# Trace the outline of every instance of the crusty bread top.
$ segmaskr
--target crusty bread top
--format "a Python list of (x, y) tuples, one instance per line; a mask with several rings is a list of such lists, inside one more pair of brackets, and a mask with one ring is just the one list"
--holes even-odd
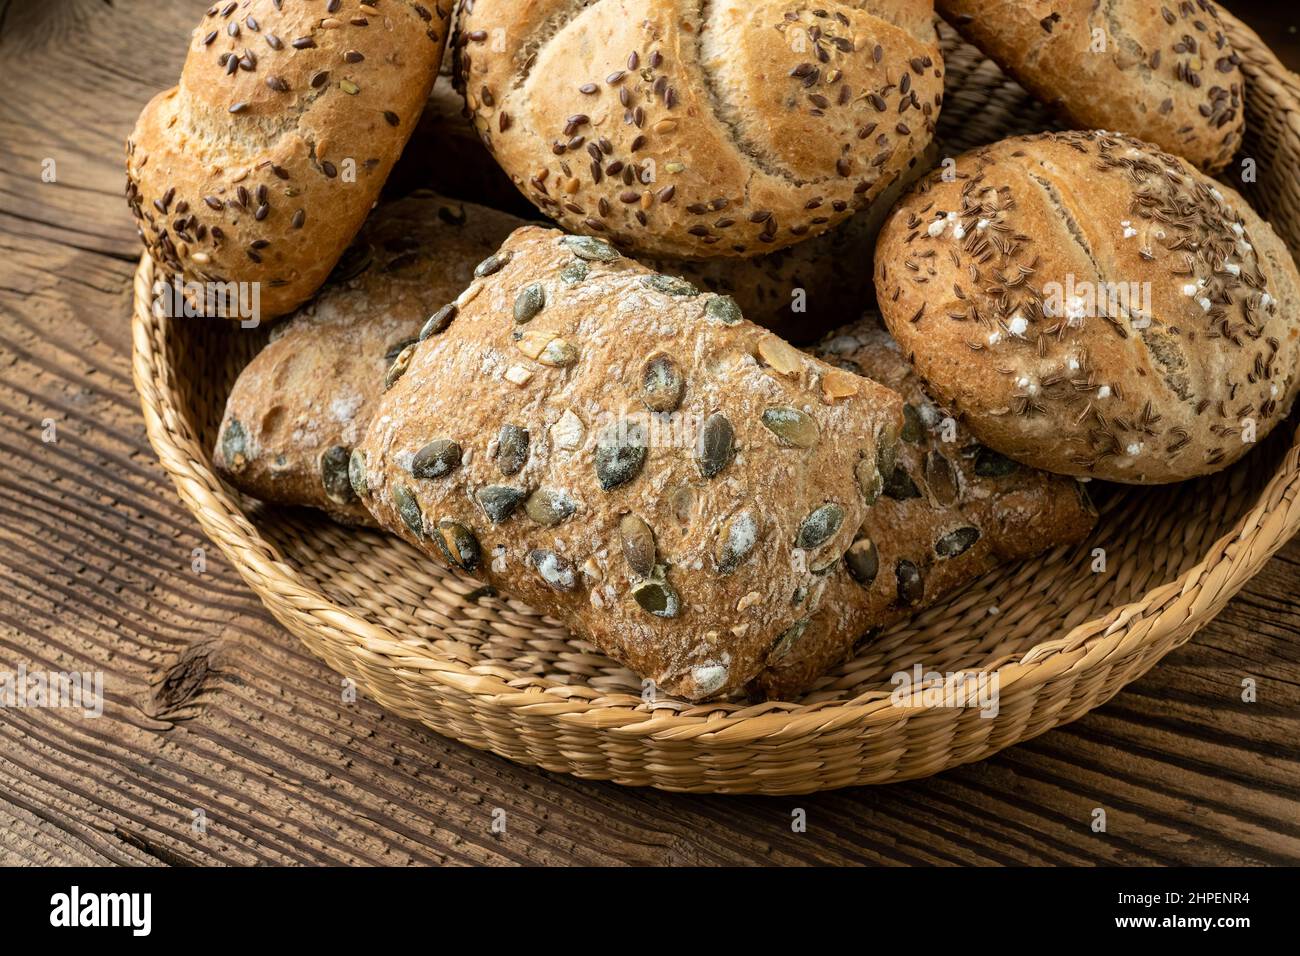
[(964, 36), (1015, 76), (1032, 94), (1059, 109), (1075, 127), (1122, 131), (1183, 157), (1208, 172), (1223, 170), (1240, 146), (1244, 124), (1244, 77), (1214, 4), (1208, 0), (994, 0), (937, 0), (938, 9)]
[(871, 202), (930, 141), (942, 96), (942, 65), (932, 25), (922, 22), (920, 0), (793, 5), (783, 0), (722, 0), (701, 4), (675, 0), (536, 0), (475, 0), (462, 6), (456, 43), (457, 77), (481, 134), (524, 194), (571, 231), (598, 235), (641, 254), (671, 258), (757, 255), (820, 234)]
[(211, 6), (193, 34), (179, 86), (156, 96), (145, 108), (127, 144), (128, 199), (150, 252), (161, 266), (194, 281), (260, 283), (262, 319), (289, 312), (318, 289), (360, 226), (418, 118), (437, 72), (448, 33), (448, 10), (435, 3), (383, 0), (373, 5), (350, 0), (231, 0)]
[(1300, 278), (1286, 248), (1240, 196), (1174, 157), (1126, 136), (1071, 132), (1013, 138), (960, 156), (949, 182), (941, 171), (925, 178), (900, 204), (880, 235), (875, 260), (877, 296), (888, 326), (939, 399), (965, 415), (982, 442), (1013, 458), (1046, 470), (1137, 483), (1174, 481), (1214, 471), (1238, 458), (1287, 414), (1300, 383)]

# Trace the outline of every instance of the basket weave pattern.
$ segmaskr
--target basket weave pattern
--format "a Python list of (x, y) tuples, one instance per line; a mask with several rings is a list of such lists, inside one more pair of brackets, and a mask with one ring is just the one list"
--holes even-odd
[[(1234, 468), (1194, 483), (1147, 490), (1093, 486), (1101, 514), (1097, 532), (1085, 544), (991, 573), (939, 605), (890, 629), (795, 702), (694, 704), (672, 699), (642, 702), (639, 679), (525, 605), (485, 594), (478, 582), (443, 569), (397, 538), (344, 528), (308, 511), (264, 508), (235, 494), (214, 475), (208, 458), (230, 387), (265, 336), (219, 322), (159, 317), (151, 309), (154, 265), (145, 255), (135, 278), (134, 373), (151, 442), (186, 506), (279, 621), (338, 672), (354, 678), (382, 706), (456, 739), (518, 761), (586, 777), (682, 791), (787, 794), (920, 777), (978, 759), (1076, 718), (1104, 702), (1206, 623), (1300, 527), (1300, 437), (1294, 416)], [(1300, 243), (1300, 79), (1283, 68), (1255, 34), (1225, 12), (1223, 17), (1248, 79), (1245, 155), (1257, 160), (1259, 183), (1245, 193), (1295, 251)], [(1009, 135), (1053, 126), (1048, 114), (991, 63), (944, 28), (947, 88), (940, 129), (945, 155)], [(1001, 683), (997, 717), (983, 718), (977, 708), (896, 705), (890, 675), (919, 665), (928, 672), (997, 672)], [(1094, 548), (1105, 548), (1107, 571), (1093, 573)]]

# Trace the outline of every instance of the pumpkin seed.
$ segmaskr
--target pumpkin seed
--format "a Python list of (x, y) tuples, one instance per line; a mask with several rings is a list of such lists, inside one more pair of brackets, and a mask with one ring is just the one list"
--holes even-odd
[(698, 289), (689, 282), (681, 278), (660, 274), (655, 274), (642, 277), (642, 284), (654, 290), (670, 296), (694, 296), (700, 294)]
[(615, 248), (604, 240), (587, 236), (565, 236), (561, 240), (575, 256), (583, 260), (609, 262), (617, 259), (621, 256)]
[(921, 493), (913, 480), (904, 468), (896, 467), (890, 476), (884, 481), (883, 492), (885, 496), (895, 500), (908, 500), (921, 497)]
[(833, 502), (823, 505), (811, 512), (801, 523), (796, 539), (796, 547), (807, 550), (815, 549), (826, 543), (840, 530), (844, 517), (844, 510), (837, 504)]
[(576, 502), (565, 493), (543, 489), (539, 489), (530, 495), (525, 503), (525, 513), (534, 521), (546, 527), (552, 527), (561, 523), (573, 515), (577, 507)]
[(573, 565), (566, 559), (553, 551), (535, 548), (528, 553), (527, 560), (544, 582), (554, 590), (562, 592), (570, 592), (576, 589), (577, 577)]
[(589, 267), (586, 262), (580, 259), (576, 259), (561, 271), (560, 276), (561, 280), (570, 285), (579, 284), (585, 280), (589, 272)]
[(1020, 467), (1018, 463), (987, 447), (981, 445), (977, 452), (974, 469), (977, 476), (989, 478), (1005, 477), (1017, 471)]
[(416, 346), (410, 344), (397, 357), (386, 373), (384, 381), (384, 391), (389, 390), (407, 370), (415, 352)]
[(764, 411), (762, 415), (763, 424), (776, 435), (783, 445), (801, 448), (812, 448), (819, 442), (819, 430), (815, 421), (812, 417), (800, 410), (789, 406), (775, 406)]
[(940, 537), (935, 545), (935, 553), (939, 556), (945, 558), (957, 557), (965, 552), (978, 541), (981, 535), (979, 529), (972, 527), (962, 527)]
[(401, 484), (396, 484), (393, 490), (393, 500), (399, 516), (408, 529), (417, 536), (422, 538), (424, 534), (423, 513), (415, 495), (408, 486)]
[(924, 467), (925, 481), (935, 499), (943, 505), (951, 505), (955, 503), (960, 493), (956, 471), (952, 464), (943, 454), (936, 450), (931, 450), (927, 456)]
[(493, 524), (502, 523), (512, 515), (520, 503), (528, 496), (526, 491), (514, 487), (499, 485), (491, 485), (479, 489), (474, 496)]
[(869, 588), (877, 577), (879, 566), (879, 553), (874, 541), (868, 537), (861, 537), (854, 541), (844, 555), (846, 567), (851, 577), (865, 588)]
[(248, 464), (248, 445), (246, 432), (242, 424), (236, 419), (232, 419), (222, 435), (221, 444), (222, 455), (227, 468), (234, 473), (240, 473)]
[(418, 336), (418, 341), (422, 342), (433, 335), (443, 332), (455, 317), (458, 310), (455, 303), (449, 303), (430, 316), (422, 328)]
[(734, 429), (727, 417), (722, 412), (715, 412), (706, 419), (700, 433), (697, 462), (701, 475), (705, 478), (712, 478), (725, 469), (734, 457)]
[(676, 363), (667, 355), (658, 355), (650, 359), (645, 365), (642, 378), (642, 400), (652, 412), (673, 412), (680, 406), (685, 388), (685, 382)]
[(576, 363), (579, 357), (579, 352), (576, 346), (561, 338), (556, 337), (550, 340), (537, 358), (540, 363), (552, 367), (569, 367)]
[(474, 273), (475, 278), (481, 278), (492, 275), (501, 270), (510, 260), (510, 253), (500, 253), (491, 255), (476, 266)]
[(636, 576), (644, 578), (651, 576), (654, 570), (656, 561), (656, 546), (653, 531), (646, 522), (637, 515), (629, 513), (620, 519), (619, 532), (623, 553), (629, 567)]
[(346, 505), (356, 499), (349, 477), (349, 470), (351, 453), (349, 449), (339, 444), (329, 448), (320, 455), (319, 464), (322, 483), (326, 497), (338, 506)]
[(805, 617), (796, 621), (780, 634), (773, 643), (766, 658), (769, 663), (777, 661), (787, 656), (805, 632), (810, 622), (810, 618)]
[(458, 443), (450, 439), (440, 438), (427, 444), (414, 455), (411, 461), (410, 470), (413, 477), (421, 479), (438, 479), (460, 466), (462, 459), (462, 449)]
[(645, 611), (662, 618), (675, 618), (680, 610), (680, 599), (674, 588), (661, 575), (637, 582), (632, 588), (632, 595), (636, 601)]
[(481, 550), (478, 540), (470, 530), (463, 525), (451, 519), (444, 518), (439, 521), (435, 540), (443, 554), (452, 565), (468, 572), (475, 570), (479, 565), (481, 557)]
[(874, 505), (880, 494), (883, 487), (884, 480), (877, 466), (868, 458), (862, 456), (855, 467), (855, 478), (867, 506)]
[(512, 476), (522, 470), (529, 458), (530, 446), (530, 434), (526, 429), (514, 424), (505, 424), (500, 428), (496, 453), (497, 466), (503, 475)]
[(636, 477), (643, 468), (647, 454), (647, 448), (644, 429), (637, 423), (623, 423), (608, 426), (602, 434), (595, 449), (594, 466), (602, 490), (608, 491), (627, 483)]
[(719, 573), (726, 575), (733, 573), (751, 554), (757, 542), (758, 536), (758, 523), (752, 511), (742, 511), (728, 519), (724, 524), (719, 534), (715, 558)]
[(348, 477), (355, 494), (359, 497), (364, 497), (369, 493), (365, 454), (358, 448), (354, 448), (349, 458), (348, 467)]
[(725, 325), (734, 325), (740, 323), (743, 319), (743, 314), (737, 302), (730, 295), (718, 295), (709, 299), (705, 307), (705, 317), (717, 321)]
[(903, 440), (914, 444), (920, 442), (925, 432), (925, 426), (920, 414), (916, 407), (908, 403), (903, 406), (904, 423), (899, 437)]
[(915, 564), (906, 560), (899, 560), (895, 566), (898, 600), (901, 605), (909, 607), (919, 603), (924, 595), (924, 583), (921, 573)]
[(523, 324), (532, 320), (545, 306), (546, 299), (544, 287), (539, 283), (533, 283), (523, 289), (516, 298), (514, 305), (514, 319), (516, 323)]
[(411, 338), (400, 341), (390, 346), (385, 353), (385, 361), (389, 363), (393, 362), (396, 358), (406, 347), (416, 344), (419, 340), (416, 338)]
[(876, 459), (877, 469), (883, 480), (888, 478), (896, 468), (897, 458), (897, 443), (893, 437), (885, 434), (879, 434), (877, 438)]

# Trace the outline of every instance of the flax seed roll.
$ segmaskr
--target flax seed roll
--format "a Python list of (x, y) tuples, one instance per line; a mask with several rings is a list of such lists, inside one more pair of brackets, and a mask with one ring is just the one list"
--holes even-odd
[(257, 283), (262, 319), (285, 314), (304, 302), (324, 281), (360, 227), (418, 119), (441, 62), (449, 25), (446, 3), (387, 0), (373, 6), (354, 0), (282, 3), (278, 0), (232, 0), (210, 7), (192, 36), (179, 86), (158, 95), (145, 107), (127, 143), (127, 198), (148, 251), (164, 273), (179, 273), (190, 283)]
[(600, 236), (638, 255), (662, 259), (759, 255), (822, 234), (871, 203), (930, 142), (942, 99), (943, 70), (929, 0), (834, 0), (811, 8), (779, 0), (686, 3), (681, 0), (603, 0), (594, 4), (566, 0), (474, 0), (460, 6), (454, 71), (480, 134), (521, 191), (544, 212), (571, 231)]
[(894, 454), (903, 413), (899, 396), (874, 383), (815, 360), (742, 318), (734, 302), (632, 263), (605, 241), (527, 226), (515, 232), (447, 311), (449, 324), (398, 356), (364, 439), (352, 458), (355, 489), (379, 523), (446, 564), (474, 574), (564, 622), (572, 631), (668, 692), (696, 701), (739, 691), (780, 649), (782, 636), (807, 613), (798, 600), (847, 549)]
[(953, 178), (932, 173), (900, 203), (878, 240), (875, 263), (877, 295), (888, 327), (940, 402), (960, 413), (980, 441), (1017, 461), (1050, 471), (1138, 484), (1169, 482), (1211, 473), (1236, 461), (1288, 415), (1300, 384), (1300, 277), (1284, 243), (1238, 194), (1168, 153), (1120, 134), (1069, 132), (1017, 137), (959, 156)]

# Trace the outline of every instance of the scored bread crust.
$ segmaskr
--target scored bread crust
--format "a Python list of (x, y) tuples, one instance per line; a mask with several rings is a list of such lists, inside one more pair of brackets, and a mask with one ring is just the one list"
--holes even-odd
[(684, 258), (760, 255), (822, 233), (870, 204), (931, 141), (942, 98), (943, 68), (928, 0), (829, 1), (812, 7), (780, 0), (536, 0), (475, 0), (460, 7), (453, 70), (481, 136), (522, 192), (548, 215), (573, 232), (597, 235), (646, 256)]
[(892, 456), (902, 418), (902, 401), (882, 386), (818, 362), (742, 318), (733, 302), (647, 270), (600, 241), (527, 226), (515, 232), (458, 299), (450, 326), (399, 356), (356, 457), (357, 491), (379, 523), (443, 562), (471, 572), (546, 613), (663, 690), (695, 701), (736, 692), (784, 648), (778, 638), (807, 613), (823, 572), (834, 566), (864, 519), (868, 491), (880, 484), (880, 464)]
[(212, 460), (219, 474), (242, 492), (266, 502), (315, 507), (348, 524), (375, 524), (353, 493), (345, 472), (351, 450), (361, 440), (382, 390), (384, 373), (399, 352), (413, 341), (430, 315), (469, 284), (475, 266), (498, 247), (520, 221), (509, 214), (419, 191), (404, 199), (380, 206), (346, 253), (330, 283), (312, 301), (272, 332), (271, 340), (241, 372), (229, 396)]
[(262, 319), (288, 313), (321, 286), (364, 220), (420, 115), (441, 61), (450, 22), (445, 3), (386, 0), (374, 7), (355, 0), (283, 3), (278, 0), (231, 0), (211, 6), (193, 33), (179, 85), (156, 96), (143, 110), (127, 143), (127, 197), (142, 238), (159, 268), (199, 283), (258, 283)]
[(1215, 7), (1209, 0), (1004, 0), (936, 0), (939, 11), (970, 42), (994, 60), (1038, 98), (1058, 109), (1073, 126), (1125, 132), (1187, 159), (1208, 173), (1223, 170), (1241, 145), (1244, 126), (1244, 76)]
[(1120, 134), (1067, 132), (1011, 138), (958, 156), (952, 176), (937, 171), (920, 182), (899, 205), (879, 237), (875, 260), (876, 292), (886, 324), (939, 400), (963, 416), (983, 443), (1023, 463), (1054, 472), (1140, 484), (1176, 481), (1216, 471), (1238, 459), (1288, 414), (1300, 384), (1300, 278), (1284, 244), (1236, 192), (1198, 172), (1181, 159)]
[(883, 627), (934, 604), (986, 572), (1060, 546), (1079, 544), (1093, 529), (1097, 515), (1082, 485), (1075, 480), (1024, 467), (982, 446), (925, 393), (923, 383), (874, 316), (835, 331), (809, 351), (816, 357), (895, 390), (907, 404), (894, 470), (859, 529), (843, 568), (828, 576), (822, 601), (791, 650), (756, 676), (748, 689), (764, 698), (787, 699), (805, 689), (829, 669), (872, 640)]

